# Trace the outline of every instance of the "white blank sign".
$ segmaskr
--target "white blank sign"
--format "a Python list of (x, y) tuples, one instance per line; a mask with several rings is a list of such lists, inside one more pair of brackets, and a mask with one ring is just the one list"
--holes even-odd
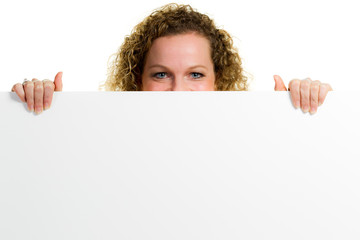
[(56, 92), (50, 109), (39, 115), (28, 112), (14, 93), (2, 92), (0, 96), (0, 239), (12, 240), (33, 239), (39, 240), (76, 239), (222, 239), (360, 239), (360, 155), (359, 150), (360, 124), (359, 96), (352, 92), (330, 92), (325, 102), (314, 116), (293, 108), (288, 92)]

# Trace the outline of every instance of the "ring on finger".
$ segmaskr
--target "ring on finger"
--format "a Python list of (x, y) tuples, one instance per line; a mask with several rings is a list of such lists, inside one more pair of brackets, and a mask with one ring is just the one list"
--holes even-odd
[(31, 82), (31, 80), (29, 80), (26, 78), (25, 78), (22, 84), (24, 85), (28, 82)]
[(44, 83), (49, 82), (53, 83), (52, 82), (52, 81), (48, 79), (44, 79), (43, 81)]

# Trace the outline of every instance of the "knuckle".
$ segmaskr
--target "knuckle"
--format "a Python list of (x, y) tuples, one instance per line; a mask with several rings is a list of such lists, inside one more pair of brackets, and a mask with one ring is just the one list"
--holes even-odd
[(321, 82), (317, 80), (315, 81), (314, 81), (310, 84), (313, 85), (320, 86), (321, 84)]
[(294, 79), (290, 81), (290, 85), (293, 87), (297, 87), (300, 86), (300, 80), (298, 79)]
[(313, 103), (317, 103), (318, 101), (318, 97), (313, 95), (311, 95), (311, 102)]
[(24, 85), (25, 90), (26, 89), (35, 87), (33, 86), (35, 85), (31, 82), (26, 82)]
[(45, 82), (44, 85), (44, 89), (48, 91), (50, 90), (54, 90), (54, 86), (55, 88), (54, 84), (53, 84), (50, 82)]
[(322, 84), (319, 86), (321, 90), (325, 92), (326, 91), (329, 89), (327, 85), (328, 84)]
[(42, 90), (43, 89), (43, 85), (41, 84), (36, 83), (35, 86), (35, 90), (40, 90), (38, 89)]
[(310, 84), (307, 82), (302, 82), (300, 87), (302, 90), (303, 91), (308, 91), (310, 88)]
[(27, 102), (35, 101), (34, 100), (34, 92), (25, 92), (25, 94)]
[(311, 91), (318, 91), (320, 89), (320, 85), (318, 84), (314, 84), (312, 85), (311, 86)]

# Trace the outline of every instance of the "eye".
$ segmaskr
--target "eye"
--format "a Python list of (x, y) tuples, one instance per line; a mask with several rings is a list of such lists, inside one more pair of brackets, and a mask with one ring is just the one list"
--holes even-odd
[(154, 77), (162, 79), (165, 78), (166, 74), (165, 72), (160, 72), (156, 73), (152, 76)]
[(204, 77), (204, 75), (200, 73), (197, 72), (193, 72), (191, 73), (194, 78), (197, 79)]

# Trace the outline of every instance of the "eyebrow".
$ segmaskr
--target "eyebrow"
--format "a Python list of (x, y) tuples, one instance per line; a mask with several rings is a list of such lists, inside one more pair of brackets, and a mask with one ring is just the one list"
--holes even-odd
[[(207, 70), (207, 69), (208, 68), (203, 65), (196, 65), (189, 67), (189, 69), (198, 68), (198, 67), (203, 68)], [(149, 68), (160, 67), (168, 69), (167, 68), (167, 67), (163, 65), (159, 64), (155, 64), (153, 65), (152, 65), (148, 68), (151, 69)]]

